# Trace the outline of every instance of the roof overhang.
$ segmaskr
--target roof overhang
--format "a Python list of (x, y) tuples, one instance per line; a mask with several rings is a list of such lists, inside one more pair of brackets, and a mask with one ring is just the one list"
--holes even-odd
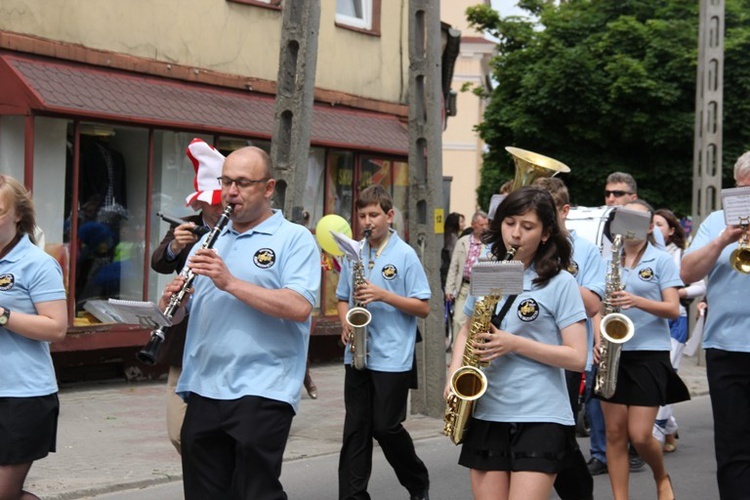
[[(0, 114), (41, 114), (171, 129), (181, 129), (215, 134), (272, 138), (276, 102), (273, 96), (138, 74), (109, 68), (103, 68), (0, 51)], [(407, 126), (395, 116), (315, 103), (312, 115), (311, 143), (316, 146), (335, 147), (407, 156), (409, 144)]]

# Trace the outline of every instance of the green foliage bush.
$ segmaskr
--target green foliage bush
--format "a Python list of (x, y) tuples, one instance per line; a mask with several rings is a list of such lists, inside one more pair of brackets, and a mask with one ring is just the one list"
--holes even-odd
[[(514, 173), (513, 161), (503, 148), (512, 145), (558, 159), (571, 167), (572, 173), (562, 177), (571, 191), (571, 199), (579, 205), (596, 206), (603, 204), (602, 192), (607, 174), (619, 170), (631, 173), (639, 184), (639, 195), (656, 207), (668, 207), (685, 216), (691, 209), (699, 8), (698, 0), (571, 0), (559, 3), (546, 0), (522, 0), (518, 4), (536, 18), (503, 17), (484, 4), (467, 9), (468, 22), (498, 38), (498, 53), (492, 65), (496, 88), (491, 92), (484, 120), (477, 128), (488, 147), (477, 192), (480, 206), (487, 207), (491, 195)], [(750, 146), (750, 0), (726, 0), (726, 23), (724, 89), (723, 161), (724, 187), (732, 186), (732, 167), (737, 157)]]

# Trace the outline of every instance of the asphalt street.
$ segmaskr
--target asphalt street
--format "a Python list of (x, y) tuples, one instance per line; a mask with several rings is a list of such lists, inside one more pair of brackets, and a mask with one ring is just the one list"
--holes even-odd
[[(677, 414), (681, 426), (677, 452), (665, 455), (665, 461), (674, 484), (677, 498), (684, 499), (705, 500), (718, 498), (713, 457), (711, 416), (708, 396), (700, 396), (691, 401), (680, 405)], [(459, 449), (444, 437), (432, 437), (416, 441), (417, 451), (429, 467), (432, 482), (431, 495), (432, 500), (446, 500), (471, 499), (471, 494), (468, 470), (457, 464)], [(338, 454), (323, 455), (286, 462), (282, 474), (282, 482), (290, 499), (315, 500), (331, 500), (336, 498)], [(397, 483), (395, 475), (386, 462), (380, 450), (376, 448), (369, 492), (374, 500), (407, 499), (409, 494)], [(177, 500), (182, 498), (182, 483), (177, 481), (163, 485), (99, 496), (103, 500)], [(654, 483), (648, 467), (630, 476), (630, 499), (650, 499), (656, 497)], [(612, 499), (608, 474), (595, 476), (595, 499)], [(579, 444), (587, 456), (588, 440), (579, 437)], [(557, 500), (558, 496), (554, 494), (549, 498)]]
[[(167, 440), (164, 413), (166, 384), (162, 382), (137, 383), (111, 382), (62, 386), (60, 392), (61, 409), (57, 452), (33, 464), (25, 488), (48, 500), (66, 500), (84, 498), (148, 499), (167, 500), (182, 498), (180, 458)], [(312, 373), (319, 390), (319, 399), (313, 400), (303, 393), (299, 415), (295, 417), (286, 450), (282, 479), (290, 498), (310, 500), (335, 498), (337, 463), (344, 417), (342, 364), (313, 365)], [(684, 358), (680, 373), (694, 396), (693, 400), (676, 406), (676, 414), (681, 427), (678, 451), (665, 457), (679, 498), (717, 499), (714, 472), (711, 414), (704, 367), (698, 365), (695, 358)], [(458, 450), (442, 433), (442, 419), (411, 414), (405, 423), (431, 473), (433, 500), (471, 498), (467, 470), (457, 465)], [(373, 499), (389, 499), (408, 498), (376, 446), (374, 466), (370, 489)], [(631, 499), (654, 498), (653, 483), (647, 471), (631, 475)], [(595, 477), (596, 498), (611, 498), (607, 475)], [(581, 447), (587, 456), (588, 439), (580, 439)]]

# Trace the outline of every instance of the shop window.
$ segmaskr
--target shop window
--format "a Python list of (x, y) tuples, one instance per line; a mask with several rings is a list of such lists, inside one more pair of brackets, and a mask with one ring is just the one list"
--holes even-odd
[(361, 161), (361, 171), (359, 179), (359, 189), (360, 191), (371, 185), (377, 184), (383, 186), (390, 194), (392, 190), (391, 171), (392, 161), (385, 159), (363, 157)]
[[(161, 290), (174, 277), (149, 271), (150, 252), (157, 247), (170, 226), (155, 214), (161, 212), (179, 219), (193, 213), (185, 204), (186, 197), (194, 191), (194, 169), (185, 152), (191, 140), (198, 136), (210, 144), (215, 142), (225, 155), (242, 146), (253, 145), (270, 152), (270, 141), (130, 127), (101, 123), (80, 123), (79, 162), (74, 164), (75, 124), (72, 120), (38, 117), (34, 121), (33, 195), (37, 211), (37, 222), (43, 232), (45, 249), (61, 263), (69, 292), (75, 315), (71, 320), (75, 327), (96, 322), (83, 308), (87, 300), (114, 298), (157, 301)], [(407, 240), (408, 164), (391, 158), (358, 155), (350, 151), (311, 148), (302, 203), (308, 217), (305, 223), (313, 232), (322, 215), (337, 214), (346, 219), (358, 235), (352, 209), (358, 191), (372, 184), (381, 184), (392, 194), (396, 213), (394, 228)], [(0, 119), (0, 136), (8, 147), (0, 148), (0, 170), (23, 181), (25, 118), (2, 115)], [(335, 290), (338, 284), (338, 264), (331, 256), (322, 259), (323, 280), (315, 314), (333, 316), (337, 315)], [(77, 198), (72, 197), (75, 168), (79, 168)], [(77, 232), (73, 234), (73, 216), (77, 216)], [(149, 224), (150, 230), (147, 246), (146, 229)]]
[(326, 168), (326, 214), (338, 214), (352, 224), (354, 166), (354, 156), (352, 152), (336, 151), (331, 151), (328, 156)]
[[(325, 202), (325, 214), (337, 214), (347, 220), (352, 228), (352, 218), (354, 175), (354, 154), (350, 152), (338, 151), (329, 151), (326, 163)], [(323, 301), (321, 313), (327, 316), (334, 316), (338, 313), (336, 307), (337, 303), (335, 292), (338, 283), (338, 263), (335, 258), (324, 252), (323, 256), (325, 268), (321, 285)]]
[[(76, 245), (75, 305), (76, 317), (74, 324), (84, 324), (90, 319), (85, 313), (84, 307), (87, 300), (115, 298), (134, 300), (143, 300), (146, 220), (148, 216), (146, 209), (148, 169), (148, 131), (144, 129), (120, 127), (94, 123), (82, 123), (80, 128), (79, 171), (78, 199), (72, 199), (73, 173), (73, 150), (69, 150), (65, 179), (66, 193), (63, 229), (63, 240)], [(77, 235), (71, 235), (74, 204), (77, 209)], [(73, 128), (68, 128), (68, 143), (73, 143)]]
[(24, 183), (24, 135), (25, 117), (21, 116), (0, 116), (0, 173), (12, 176), (20, 182)]
[[(150, 221), (151, 219), (150, 252), (157, 248), (170, 226), (155, 214), (159, 212), (175, 218), (182, 218), (196, 213), (186, 203), (186, 198), (195, 191), (194, 185), (195, 173), (192, 163), (186, 154), (187, 147), (194, 138), (199, 138), (213, 145), (213, 136), (184, 132), (180, 133), (168, 131), (156, 130), (154, 134), (154, 150)], [(155, 302), (159, 300), (161, 291), (175, 276), (160, 274), (150, 271), (149, 278), (148, 299)]]
[(409, 188), (409, 177), (408, 162), (394, 161), (392, 176), (393, 180), (392, 185), (392, 195), (395, 213), (393, 227), (404, 241), (409, 241), (409, 235), (408, 231), (409, 225), (408, 198)]
[(398, 233), (401, 238), (408, 241), (407, 227), (408, 191), (408, 163), (373, 157), (362, 157), (358, 186), (360, 191), (370, 185), (377, 184), (385, 188), (392, 197), (395, 215), (392, 226)]
[[(34, 143), (33, 192), (37, 226), (41, 229), (42, 238), (36, 242), (59, 262), (63, 271), (63, 279), (67, 291), (70, 286), (70, 246), (64, 234), (66, 217), (61, 214), (65, 213), (65, 204), (71, 194), (63, 188), (66, 178), (66, 170), (60, 167), (62, 161), (72, 150), (72, 143), (68, 142), (67, 133), (72, 122), (63, 119), (45, 118), (35, 118), (34, 127), (35, 133)], [(22, 156), (15, 164), (19, 167), (23, 167)], [(11, 173), (20, 181), (24, 181), (22, 171), (19, 176)]]
[[(324, 216), (325, 180), (325, 150), (321, 148), (315, 148), (311, 147), (308, 159), (306, 184), (303, 193), (302, 205), (303, 209), (303, 218), (302, 223), (313, 232), (318, 222)], [(322, 286), (317, 294), (314, 314), (319, 315), (322, 309), (322, 298), (324, 294)], [(327, 269), (325, 256), (321, 255), (321, 261), (323, 272), (322, 276), (325, 280), (325, 270)]]
[(310, 148), (307, 170), (307, 176), (305, 188), (303, 194), (302, 206), (307, 215), (306, 225), (312, 229), (324, 214), (325, 184), (325, 150), (321, 148)]

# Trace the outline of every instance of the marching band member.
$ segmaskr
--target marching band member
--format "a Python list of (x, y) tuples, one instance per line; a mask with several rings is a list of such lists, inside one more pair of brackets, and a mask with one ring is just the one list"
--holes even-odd
[[(488, 380), (487, 392), (478, 400), (464, 438), (459, 463), (470, 469), (472, 489), (475, 498), (540, 499), (548, 499), (556, 476), (576, 448), (574, 420), (567, 393), (564, 369), (580, 372), (584, 369), (587, 355), (584, 305), (575, 279), (565, 271), (571, 263), (571, 245), (561, 227), (554, 201), (548, 191), (535, 187), (524, 187), (510, 193), (500, 204), (485, 239), (492, 255), (501, 261), (511, 247), (518, 248), (514, 258), (524, 264), (523, 291), (519, 296), (502, 299), (498, 309), (508, 303), (507, 314), (501, 313), (500, 329), (491, 326), (491, 331), (477, 334), (480, 346), (476, 354), (490, 365), (484, 370)], [(449, 370), (451, 374), (460, 368), (472, 321), (467, 321), (456, 340)], [(477, 298), (470, 295), (464, 308), (466, 315), (471, 317)], [(445, 396), (449, 394), (451, 385), (446, 385)]]
[[(708, 310), (703, 345), (706, 350), (706, 364), (714, 423), (714, 439), (719, 491), (722, 499), (732, 499), (747, 496), (750, 489), (750, 457), (747, 452), (750, 448), (750, 431), (746, 423), (750, 420), (750, 342), (746, 333), (750, 331), (750, 314), (748, 314), (747, 299), (750, 294), (750, 277), (733, 269), (730, 263), (730, 257), (743, 233), (741, 226), (726, 226), (723, 210), (711, 214), (701, 225), (682, 261), (681, 277), (687, 283), (706, 277)], [(734, 167), (734, 177), (737, 187), (750, 187), (750, 151), (740, 156)]]
[(636, 199), (624, 205), (627, 209), (648, 212), (652, 220), (648, 239), (625, 238), (622, 248), (621, 276), (622, 290), (612, 292), (611, 305), (632, 320), (635, 332), (633, 338), (622, 345), (615, 392), (609, 400), (600, 397), (605, 420), (607, 445), (607, 464), (615, 500), (628, 499), (630, 465), (628, 451), (628, 439), (651, 469), (656, 483), (659, 500), (669, 500), (675, 498), (671, 482), (664, 465), (661, 446), (651, 433), (659, 406), (689, 399), (689, 392), (675, 372), (670, 361), (670, 335), (667, 320), (677, 318), (679, 311), (678, 288), (682, 286), (676, 265), (667, 253), (654, 247), (653, 233), (653, 210), (644, 200)]
[(67, 307), (61, 267), (55, 260), (34, 244), (35, 212), (31, 195), (21, 183), (5, 174), (0, 176), (0, 498), (38, 499), (35, 495), (23, 490), (24, 483), (33, 462), (55, 452), (59, 409), (58, 388), (48, 343), (64, 340), (67, 329)]
[(427, 468), (417, 455), (411, 437), (402, 424), (406, 417), (408, 391), (415, 375), (414, 371), (417, 318), (429, 315), (430, 290), (426, 275), (415, 251), (390, 227), (394, 214), (392, 199), (382, 186), (374, 185), (362, 191), (356, 202), (357, 215), (362, 229), (370, 229), (371, 233), (363, 249), (362, 256), (366, 283), (353, 290), (352, 263), (344, 262), (337, 289), (338, 311), (343, 328), (341, 340), (345, 345), (349, 340), (350, 328), (345, 318), (351, 304), (359, 303), (373, 314), (368, 328), (369, 350), (366, 369), (359, 370), (352, 366), (352, 354), (347, 346), (345, 357), (345, 400), (346, 412), (338, 472), (340, 499), (369, 499), (367, 488), (372, 466), (373, 438), (377, 440), (400, 483), (409, 491), (411, 500), (428, 500), (429, 478)]
[[(220, 179), (223, 205), (234, 205), (230, 223), (222, 230), (213, 249), (194, 247), (187, 264), (196, 276), (189, 305), (190, 313), (181, 375), (176, 390), (188, 404), (181, 435), (184, 495), (186, 499), (226, 498), (245, 499), (284, 499), (286, 495), (279, 480), (283, 455), (293, 417), (298, 409), (301, 387), (305, 371), (311, 316), (320, 282), (318, 248), (310, 231), (283, 218), (281, 211), (270, 208), (275, 186), (269, 156), (260, 148), (244, 147), (231, 153), (225, 160)], [(185, 279), (178, 276), (165, 290), (160, 305), (166, 306), (172, 294), (180, 292)], [(185, 310), (181, 307), (175, 315), (175, 320), (182, 319)]]

